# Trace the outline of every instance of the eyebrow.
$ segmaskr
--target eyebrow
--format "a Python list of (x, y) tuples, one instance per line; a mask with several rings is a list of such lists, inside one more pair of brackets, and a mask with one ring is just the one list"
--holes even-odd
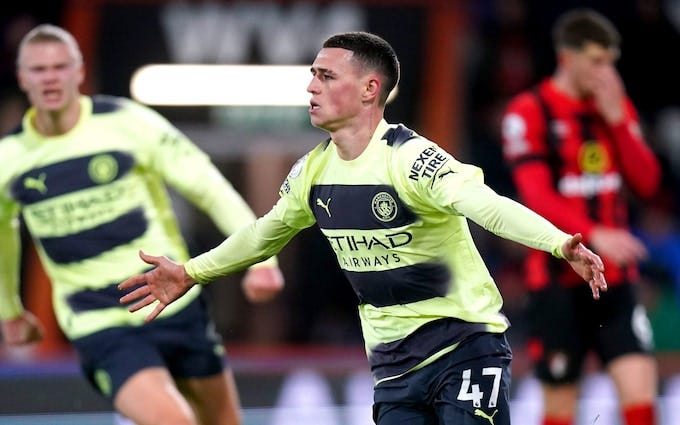
[(333, 71), (327, 68), (310, 66), (310, 72), (314, 73), (317, 72), (323, 73), (326, 74), (333, 74)]

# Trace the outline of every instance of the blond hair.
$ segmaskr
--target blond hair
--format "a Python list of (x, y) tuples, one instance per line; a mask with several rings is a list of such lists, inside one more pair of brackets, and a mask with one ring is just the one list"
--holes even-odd
[(65, 44), (71, 52), (71, 55), (77, 65), (81, 64), (83, 60), (80, 48), (76, 40), (69, 32), (62, 28), (51, 24), (41, 24), (34, 28), (25, 35), (19, 45), (16, 65), (19, 69), (21, 55), (23, 51), (28, 44), (51, 42), (56, 42)]

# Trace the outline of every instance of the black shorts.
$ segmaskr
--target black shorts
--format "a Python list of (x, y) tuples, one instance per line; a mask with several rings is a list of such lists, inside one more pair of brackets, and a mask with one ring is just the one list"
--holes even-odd
[(509, 396), (511, 351), (504, 334), (483, 333), (474, 335), (465, 340), (455, 349), (433, 363), (399, 378), (381, 382), (375, 387), (373, 415), (376, 425), (490, 425), (510, 425)]
[(104, 396), (113, 399), (126, 380), (142, 369), (152, 367), (166, 367), (174, 378), (182, 378), (211, 376), (222, 372), (225, 366), (225, 355), (221, 339), (208, 315), (205, 301), (201, 295), (182, 310), (170, 317), (156, 320), (138, 327), (118, 327), (104, 330), (72, 341), (79, 355), (82, 370), (92, 385)]
[(590, 350), (594, 351), (604, 365), (622, 355), (632, 353), (649, 353), (652, 349), (653, 342), (651, 326), (643, 306), (637, 302), (634, 285), (627, 283), (611, 286), (607, 292), (602, 292), (600, 300), (593, 300), (591, 291), (586, 284), (568, 289), (553, 283), (542, 290), (530, 293), (529, 311), (530, 333), (529, 352), (535, 365), (535, 373), (542, 382), (555, 384), (576, 382), (580, 376), (585, 356)]

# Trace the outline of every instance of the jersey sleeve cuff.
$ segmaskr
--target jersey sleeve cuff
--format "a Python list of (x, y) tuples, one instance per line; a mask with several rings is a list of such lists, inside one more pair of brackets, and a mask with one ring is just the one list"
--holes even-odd
[(184, 264), (185, 272), (199, 284), (203, 285), (209, 283), (210, 281), (211, 280), (202, 278), (199, 272), (194, 266), (194, 261), (195, 260), (191, 259)]
[(18, 295), (12, 299), (5, 301), (1, 307), (0, 305), (0, 320), (4, 321), (13, 319), (19, 317), (23, 313), (24, 309), (19, 297)]
[(277, 257), (271, 257), (259, 263), (257, 263), (249, 267), (249, 269), (253, 269), (268, 268), (278, 267), (278, 262)]
[(564, 233), (564, 237), (559, 238), (559, 242), (558, 243), (552, 251), (552, 255), (557, 258), (560, 259), (565, 259), (564, 255), (562, 251), (562, 247), (566, 241), (570, 239), (573, 236), (566, 233)]

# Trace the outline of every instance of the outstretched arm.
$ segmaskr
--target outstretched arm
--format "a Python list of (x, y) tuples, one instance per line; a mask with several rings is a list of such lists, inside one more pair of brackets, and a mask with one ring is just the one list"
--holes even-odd
[(604, 267), (601, 258), (582, 244), (582, 235), (578, 233), (570, 235), (561, 231), (550, 222), (525, 206), (508, 198), (498, 195), (486, 185), (473, 183), (462, 186), (459, 192), (459, 199), (454, 206), (462, 213), (486, 229), (504, 238), (518, 242), (532, 248), (550, 252), (557, 257), (566, 259), (574, 270), (590, 285), (594, 298), (599, 299), (600, 291), (606, 291), (607, 287), (604, 275)]
[[(145, 320), (150, 321), (159, 315), (169, 304), (182, 296), (196, 283), (207, 283), (219, 277), (243, 270), (256, 263), (277, 254), (300, 229), (290, 227), (277, 217), (274, 210), (250, 225), (243, 228), (228, 238), (217, 247), (190, 260), (184, 264), (178, 264), (165, 257), (153, 256), (140, 252), (141, 259), (156, 268), (128, 279), (119, 285), (119, 290), (133, 290), (119, 299), (122, 304), (134, 303), (128, 309), (133, 312), (158, 301), (158, 304)], [(274, 294), (278, 288), (272, 288), (270, 280), (266, 285), (256, 284), (251, 286), (258, 286), (255, 297), (265, 298)], [(257, 279), (269, 277), (260, 275)], [(281, 287), (284, 282), (280, 279)], [(274, 276), (274, 282), (278, 277)]]
[(604, 275), (604, 266), (600, 257), (587, 248), (581, 243), (582, 239), (582, 235), (578, 233), (563, 243), (561, 250), (563, 257), (567, 260), (576, 273), (580, 275), (589, 284), (594, 299), (600, 299), (600, 291), (607, 291), (607, 284)]

